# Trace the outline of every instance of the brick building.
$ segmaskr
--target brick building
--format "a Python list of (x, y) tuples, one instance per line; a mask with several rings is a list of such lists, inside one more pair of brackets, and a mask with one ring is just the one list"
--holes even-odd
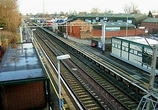
[(136, 26), (139, 26), (143, 20), (145, 20), (147, 17), (147, 15), (141, 14), (127, 14), (119, 13), (117, 14), (87, 14), (77, 15), (69, 16), (68, 19), (72, 19), (75, 20), (79, 19), (90, 23), (92, 24), (94, 23), (106, 21), (107, 22), (127, 22), (132, 24)]
[(111, 38), (109, 37), (118, 36), (127, 36), (144, 35), (145, 33), (145, 29), (142, 29), (136, 28), (140, 26), (141, 22), (147, 18), (147, 16), (143, 14), (87, 14), (85, 15), (80, 15), (70, 16), (66, 22), (59, 24), (59, 28), (58, 28), (60, 33), (67, 33), (67, 35), (72, 37), (84, 39), (85, 38), (100, 38), (102, 35), (102, 23), (105, 22), (106, 24), (106, 37)]
[[(83, 21), (81, 22), (86, 22), (92, 24), (92, 26), (93, 26), (91, 35), (90, 35), (84, 38), (97, 38), (101, 36), (102, 36), (102, 22), (106, 22), (106, 37), (121, 36), (128, 36), (143, 35), (145, 33), (145, 29), (142, 29), (136, 28), (140, 26), (141, 22), (147, 18), (147, 16), (143, 14), (85, 14), (87, 15), (82, 15), (70, 16), (69, 19), (73, 19), (69, 22), (76, 22), (75, 20), (79, 19)], [(79, 36), (76, 38), (82, 38), (84, 37)], [(70, 36), (74, 37), (76, 36), (72, 36), (72, 34)]]
[(147, 29), (149, 34), (157, 34), (158, 32), (158, 18), (148, 18), (144, 20), (143, 20), (141, 24), (141, 26), (146, 28)]

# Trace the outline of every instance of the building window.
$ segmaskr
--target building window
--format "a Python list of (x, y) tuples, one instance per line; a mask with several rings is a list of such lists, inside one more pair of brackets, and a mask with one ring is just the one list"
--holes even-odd
[(130, 53), (134, 53), (134, 49), (130, 49)]

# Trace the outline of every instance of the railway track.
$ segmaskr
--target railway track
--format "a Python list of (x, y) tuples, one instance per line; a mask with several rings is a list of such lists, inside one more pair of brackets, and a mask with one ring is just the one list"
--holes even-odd
[[(77, 54), (70, 52), (71, 56), (73, 56), (73, 61), (68, 60), (64, 61), (63, 62), (64, 65), (67, 65), (67, 67), (69, 70), (68, 72), (67, 69), (62, 67), (62, 75), (65, 79), (69, 86), (73, 91), (85, 108), (86, 109), (95, 109), (97, 110), (102, 109), (121, 110), (125, 109), (124, 110), (128, 109), (133, 110), (137, 107), (137, 101), (131, 98), (131, 97), (116, 86), (115, 87), (114, 82), (117, 83), (116, 80), (113, 79), (111, 83), (109, 80), (102, 76), (97, 73), (92, 67), (96, 68), (94, 65), (90, 64), (87, 66), (84, 64), (89, 62), (81, 62), (81, 58), (83, 60), (82, 56), (77, 56), (77, 58), (72, 55)], [(63, 44), (60, 43), (55, 39), (54, 39), (46, 38), (45, 34), (41, 33), (41, 30), (40, 32), (40, 36), (45, 36), (41, 38), (54, 53), (54, 57), (51, 56), (54, 61), (56, 60), (56, 56), (64, 53), (67, 52), (67, 53), (71, 51), (72, 50), (67, 51), (65, 51), (65, 49), (61, 49), (65, 47), (67, 48), (67, 50), (69, 49), (65, 46), (62, 47)], [(132, 95), (132, 91), (127, 91), (130, 92)], [(52, 40), (56, 42), (56, 43), (52, 42)], [(56, 37), (52, 37), (52, 35), (51, 38), (55, 38)], [(48, 35), (46, 36), (50, 36), (51, 35)], [(59, 50), (60, 47), (60, 52)]]
[[(70, 72), (71, 71), (66, 70), (68, 69), (66, 68), (65, 67), (61, 65), (62, 66), (61, 73), (62, 73), (61, 75), (66, 77), (63, 78), (67, 80), (66, 81), (69, 85), (75, 94), (75, 96), (79, 98), (80, 100), (81, 105), (82, 103), (83, 108), (87, 110), (87, 109), (98, 110), (103, 110), (103, 109), (88, 92), (79, 82)], [(45, 42), (46, 43), (50, 46), (48, 47), (54, 47), (54, 48), (51, 48), (51, 49), (54, 53), (55, 54), (53, 57), (52, 53), (48, 53), (51, 54), (51, 59), (52, 61), (56, 61), (56, 56), (62, 54), (59, 50), (55, 48), (55, 47), (58, 47), (58, 46), (53, 45), (46, 40), (43, 39)], [(54, 62), (55, 65), (58, 62)], [(86, 103), (87, 102), (89, 103)]]

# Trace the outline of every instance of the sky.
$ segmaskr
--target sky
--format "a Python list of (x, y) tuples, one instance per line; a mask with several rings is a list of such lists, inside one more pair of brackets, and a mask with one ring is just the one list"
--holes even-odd
[(34, 14), (41, 13), (46, 13), (51, 14), (56, 12), (58, 13), (62, 11), (64, 12), (68, 12), (73, 11), (80, 12), (84, 11), (91, 12), (89, 11), (93, 8), (97, 8), (101, 10), (100, 11), (108, 10), (112, 10), (115, 13), (124, 13), (124, 11), (123, 9), (125, 5), (130, 5), (131, 3), (135, 3), (134, 4), (139, 7), (138, 8), (141, 12), (142, 13), (147, 13), (150, 11), (154, 11), (152, 10), (158, 11), (158, 0), (18, 0), (19, 10), (22, 14), (30, 13)]

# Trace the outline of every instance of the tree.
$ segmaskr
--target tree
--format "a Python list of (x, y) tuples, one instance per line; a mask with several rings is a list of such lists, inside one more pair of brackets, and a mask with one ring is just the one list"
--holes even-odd
[(1, 14), (0, 19), (0, 25), (4, 27), (3, 28), (7, 31), (14, 32), (12, 33), (17, 32), (17, 28), (18, 28), (21, 22), (21, 16), (18, 10), (17, 1), (18, 0), (0, 0), (0, 16)]
[(88, 13), (85, 11), (81, 11), (83, 12), (79, 12), (79, 15), (84, 15)]
[(98, 8), (92, 8), (91, 10), (91, 14), (96, 14), (100, 13), (100, 9)]
[(21, 22), (21, 16), (18, 10), (17, 1), (18, 0), (0, 0), (0, 12), (1, 14), (0, 18), (5, 20), (5, 24), (6, 24), (4, 28), (9, 31), (14, 32), (16, 32), (18, 27), (19, 27), (19, 26)]
[(151, 12), (152, 11), (149, 11), (148, 16), (149, 17), (153, 18), (153, 16)]
[(137, 5), (133, 3), (132, 3), (129, 5), (126, 4), (123, 9), (124, 9), (125, 14), (126, 13), (133, 14), (137, 14), (141, 13), (140, 10), (139, 10)]
[(112, 10), (108, 10), (106, 9), (102, 12), (100, 13), (105, 14), (107, 13), (110, 14), (114, 12)]
[(18, 29), (21, 23), (21, 15), (18, 10), (17, 1), (18, 0), (0, 0), (0, 28), (3, 28), (3, 31), (2, 29), (0, 33), (1, 44), (0, 44), (2, 48), (2, 50), (6, 50), (6, 49), (8, 46), (8, 44), (14, 44), (18, 42), (19, 36), (17, 33), (17, 29)]

